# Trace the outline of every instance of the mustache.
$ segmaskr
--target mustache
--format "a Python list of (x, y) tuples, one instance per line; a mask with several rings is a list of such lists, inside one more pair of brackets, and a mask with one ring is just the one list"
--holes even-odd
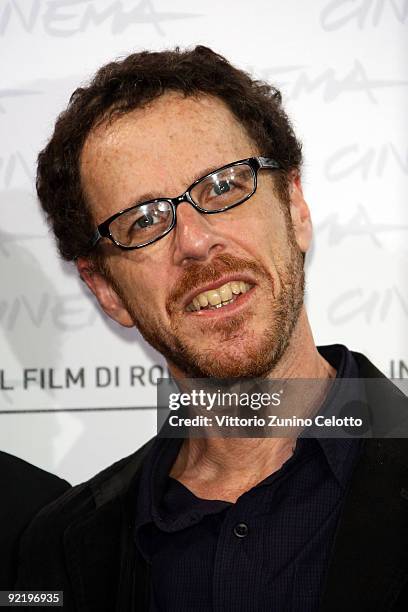
[(166, 305), (168, 312), (172, 310), (172, 307), (182, 299), (186, 293), (191, 291), (201, 284), (205, 284), (218, 281), (225, 274), (233, 272), (243, 273), (249, 271), (257, 278), (265, 276), (273, 283), (271, 275), (261, 263), (250, 260), (236, 257), (229, 254), (221, 254), (213, 258), (211, 262), (206, 264), (192, 263), (184, 272), (182, 276), (169, 295)]

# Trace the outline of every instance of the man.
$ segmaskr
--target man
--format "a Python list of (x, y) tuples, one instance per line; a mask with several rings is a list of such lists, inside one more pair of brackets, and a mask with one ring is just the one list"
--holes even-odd
[(2, 500), (0, 504), (0, 548), (1, 552), (0, 563), (0, 590), (11, 589), (14, 585), (17, 577), (18, 555), (19, 542), (21, 535), (30, 522), (42, 507), (64, 493), (70, 486), (67, 482), (14, 456), (4, 452), (0, 452), (0, 483)]
[[(174, 378), (291, 379), (353, 379), (352, 399), (363, 405), (370, 393), (363, 380), (382, 376), (366, 358), (339, 345), (316, 349), (303, 302), (304, 277), (303, 263), (312, 235), (310, 213), (303, 196), (300, 177), (301, 149), (283, 108), (278, 90), (252, 79), (204, 46), (190, 51), (143, 52), (103, 67), (88, 87), (78, 90), (56, 124), (54, 135), (39, 158), (38, 195), (56, 235), (62, 257), (76, 260), (78, 270), (105, 312), (122, 326), (137, 326), (147, 341), (164, 355)], [(407, 606), (408, 505), (400, 491), (407, 487), (408, 461), (405, 441), (297, 438), (227, 438), (204, 437), (181, 440), (154, 439), (139, 451), (103, 472), (42, 512), (25, 539), (19, 586), (34, 589), (63, 589), (65, 610), (175, 610), (179, 611), (238, 610), (402, 610)], [(404, 398), (387, 382), (380, 401), (399, 408)], [(331, 405), (337, 399), (331, 394), (325, 401)]]

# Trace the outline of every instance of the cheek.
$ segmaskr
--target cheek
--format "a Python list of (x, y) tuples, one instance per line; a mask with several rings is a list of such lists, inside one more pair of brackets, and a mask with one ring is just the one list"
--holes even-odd
[(231, 243), (237, 243), (255, 258), (261, 257), (262, 258), (281, 253), (285, 253), (287, 248), (287, 227), (283, 212), (278, 214), (274, 209), (270, 215), (267, 205), (261, 209), (258, 207), (251, 209), (247, 206), (245, 212), (234, 218), (229, 219), (225, 226), (225, 230), (229, 237)]
[(122, 261), (116, 267), (116, 272), (115, 277), (119, 286), (136, 309), (146, 309), (146, 307), (155, 305), (156, 309), (164, 308), (160, 303), (165, 301), (166, 283), (167, 276), (163, 271), (163, 267), (154, 263), (127, 261)]

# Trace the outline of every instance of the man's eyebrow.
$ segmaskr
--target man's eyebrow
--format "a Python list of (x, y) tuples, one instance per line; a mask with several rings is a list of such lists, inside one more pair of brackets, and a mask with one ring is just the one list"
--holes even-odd
[[(151, 200), (163, 198), (164, 199), (173, 198), (182, 195), (179, 193), (172, 195), (167, 194), (160, 192), (146, 192), (130, 200), (129, 204), (123, 208), (125, 209), (139, 205), (143, 203)], [(186, 187), (187, 190), (195, 181), (215, 171), (221, 167), (226, 164), (221, 165), (213, 165), (203, 169), (198, 173), (194, 174), (192, 179)]]
[(162, 197), (164, 198), (168, 197), (160, 193), (151, 192), (147, 192), (130, 200), (128, 205), (123, 208), (125, 209), (144, 203), (144, 202), (160, 198)]

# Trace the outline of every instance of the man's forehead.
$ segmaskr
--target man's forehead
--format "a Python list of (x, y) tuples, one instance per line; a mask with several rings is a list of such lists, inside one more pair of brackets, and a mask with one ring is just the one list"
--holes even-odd
[(215, 146), (220, 142), (225, 143), (236, 138), (236, 132), (240, 132), (246, 137), (246, 132), (223, 101), (217, 97), (205, 95), (185, 96), (177, 92), (168, 92), (143, 107), (132, 110), (124, 114), (117, 115), (113, 114), (108, 120), (102, 122), (90, 132), (85, 142), (82, 153), (84, 159), (89, 155), (113, 152), (130, 145), (137, 140), (139, 148), (144, 144), (146, 148), (158, 145), (163, 152), (167, 150), (179, 140), (193, 141), (198, 146), (202, 140), (211, 139)]
[[(103, 207), (103, 212), (94, 211), (98, 220), (106, 214), (113, 213), (132, 204), (132, 200), (156, 186), (160, 192), (156, 195), (177, 195), (191, 182), (206, 172), (239, 158), (252, 155), (256, 149), (244, 129), (221, 100), (210, 96), (185, 97), (175, 92), (165, 94), (144, 108), (137, 109), (99, 125), (87, 138), (81, 156), (81, 175), (84, 189), (94, 208)], [(113, 208), (108, 211), (103, 203), (108, 190)]]

